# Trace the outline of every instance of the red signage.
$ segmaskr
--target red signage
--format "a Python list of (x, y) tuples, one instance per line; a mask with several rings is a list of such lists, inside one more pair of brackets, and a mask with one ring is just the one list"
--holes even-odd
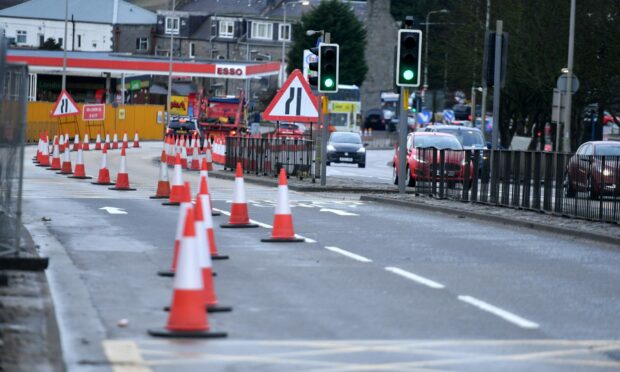
[(85, 104), (82, 111), (84, 116), (82, 117), (83, 121), (101, 121), (105, 120), (105, 104)]

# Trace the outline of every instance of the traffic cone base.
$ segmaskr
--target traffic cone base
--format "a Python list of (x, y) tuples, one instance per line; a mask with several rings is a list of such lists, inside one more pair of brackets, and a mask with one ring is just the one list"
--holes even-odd
[[(173, 277), (175, 276), (175, 272), (171, 270), (160, 270), (162, 271), (158, 271), (157, 275), (159, 276), (166, 277)], [(217, 277), (218, 276), (216, 272), (212, 272), (212, 276), (215, 277)], [(169, 307), (166, 307), (165, 310), (168, 311)]]
[[(258, 227), (258, 225), (250, 222), (248, 215), (248, 208), (247, 203), (232, 203), (231, 208), (231, 217), (227, 224), (221, 224), (220, 227), (225, 228), (251, 228)], [(234, 217), (238, 215), (240, 217)]]
[(109, 170), (107, 168), (105, 169), (101, 169), (100, 168), (97, 182), (92, 182), (92, 184), (97, 185), (115, 185), (110, 180)]
[(166, 329), (148, 329), (148, 334), (155, 337), (174, 338), (223, 338), (227, 337), (227, 332), (199, 331), (173, 331)]
[(182, 184), (180, 185), (172, 185), (169, 195), (169, 201), (167, 202), (162, 203), (162, 205), (171, 206), (179, 206), (181, 201), (183, 197), (184, 190), (184, 186)]
[(170, 195), (170, 185), (169, 181), (158, 181), (158, 185), (157, 187), (156, 194), (150, 197), (150, 199), (168, 199)]

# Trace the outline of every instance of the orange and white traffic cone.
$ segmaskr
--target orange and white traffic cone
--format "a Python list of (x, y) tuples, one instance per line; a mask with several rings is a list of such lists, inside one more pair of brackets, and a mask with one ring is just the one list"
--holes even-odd
[(122, 145), (123, 148), (127, 149), (128, 147), (128, 137), (126, 131), (123, 136)]
[(173, 166), (175, 165), (176, 151), (173, 138), (170, 134), (167, 139), (166, 141), (167, 147), (166, 153), (168, 154), (167, 162), (168, 166)]
[(110, 176), (109, 171), (107, 167), (107, 146), (104, 145), (104, 146), (102, 150), (101, 166), (99, 170), (97, 182), (92, 182), (92, 184), (99, 185), (113, 185), (115, 184), (110, 181)]
[(50, 168), (46, 169), (53, 170), (61, 170), (60, 149), (59, 139), (54, 140), (52, 159)]
[(202, 338), (227, 337), (225, 332), (209, 332), (209, 327), (207, 315), (205, 311), (205, 300), (200, 266), (198, 260), (198, 248), (196, 244), (196, 233), (193, 207), (189, 207), (184, 220), (183, 239), (179, 254), (179, 260), (178, 275), (175, 276), (173, 297), (167, 324), (164, 329), (152, 329), (147, 332), (152, 336), (173, 338), (177, 337)]
[(176, 154), (175, 160), (174, 171), (171, 187), (169, 201), (162, 203), (163, 205), (174, 206), (180, 205), (183, 198), (184, 192), (184, 185), (182, 176), (182, 172), (180, 155)]
[(76, 132), (74, 139), (73, 147), (72, 151), (77, 151), (80, 141), (79, 136)]
[(60, 172), (56, 173), (59, 174), (65, 175), (69, 174), (69, 175), (73, 173), (71, 160), (70, 151), (71, 151), (68, 145), (68, 143), (66, 147), (65, 145), (64, 151), (62, 157), (62, 164)]
[(49, 143), (45, 141), (44, 140), (41, 144), (41, 153), (40, 157), (39, 164), (36, 165), (39, 167), (49, 167), (50, 165), (49, 147)]
[(192, 152), (190, 165), (191, 163), (190, 169), (196, 171), (196, 170), (200, 170), (200, 159), (199, 155), (198, 150), (197, 148), (194, 148)]
[(40, 132), (40, 137), (38, 141), (37, 147), (37, 151), (35, 156), (33, 159), (33, 161), (35, 164), (40, 162), (41, 155), (42, 149), (42, 145), (43, 141), (42, 139), (42, 135)]
[(187, 150), (185, 146), (182, 146), (180, 155), (182, 168), (184, 169), (188, 169)]
[(206, 161), (203, 157), (201, 165), (200, 178), (199, 190), (198, 195), (206, 195), (209, 197), (211, 216), (220, 216), (221, 214), (220, 212), (213, 209), (213, 205), (212, 201), (208, 187), (208, 173), (207, 168)]
[(113, 135), (112, 145), (112, 149), (117, 149), (119, 148), (118, 137), (116, 131)]
[[(213, 220), (211, 215), (209, 211), (212, 207), (209, 194), (202, 194), (197, 196), (196, 201), (200, 200), (202, 210), (204, 215), (201, 220), (204, 221), (204, 227), (207, 239), (208, 247), (210, 254), (211, 258), (218, 260), (229, 259), (229, 256), (225, 255), (220, 255), (218, 252), (215, 240), (215, 236), (213, 226)], [(204, 182), (204, 179), (201, 181)]]
[(84, 139), (81, 148), (81, 150), (86, 151), (90, 151), (90, 146), (88, 133), (87, 132), (84, 136)]
[(236, 175), (234, 183), (233, 195), (231, 207), (231, 212), (228, 224), (219, 225), (223, 228), (251, 228), (258, 227), (258, 225), (250, 222), (248, 212), (248, 204), (246, 198), (242, 167), (239, 161), (236, 168)]
[(221, 312), (232, 311), (231, 307), (222, 306), (218, 305), (218, 301), (213, 280), (212, 262), (212, 258), (207, 235), (207, 227), (205, 224), (205, 218), (212, 218), (208, 212), (208, 198), (203, 195), (198, 198), (194, 209), (195, 213), (196, 233), (197, 237), (198, 259), (201, 270), (203, 282), (203, 292), (208, 312)]
[(205, 157), (207, 164), (207, 170), (209, 171), (213, 171), (212, 156), (211, 143), (210, 145), (209, 141), (205, 141), (207, 142), (207, 144), (205, 152)]
[(101, 140), (101, 136), (100, 133), (97, 133), (95, 145), (95, 150), (101, 150), (102, 148)]
[(138, 148), (140, 147), (139, 140), (138, 132), (136, 130), (134, 137), (133, 144), (133, 148)]
[(185, 182), (185, 183), (182, 187), (182, 197), (179, 210), (179, 217), (177, 222), (177, 226), (174, 245), (173, 258), (170, 270), (166, 271), (159, 271), (158, 274), (160, 276), (168, 276), (166, 277), (174, 276), (176, 271), (179, 252), (183, 231), (184, 226), (183, 224), (185, 220), (187, 211), (192, 207), (191, 198), (191, 191), (189, 182)]
[(107, 150), (111, 150), (111, 145), (110, 134), (108, 133), (106, 133), (105, 137), (105, 141), (103, 145), (103, 146), (107, 148)]
[(116, 183), (114, 187), (109, 188), (110, 190), (127, 191), (135, 191), (136, 189), (130, 187), (126, 164), (126, 150), (124, 146), (121, 150), (120, 167), (117, 176)]
[(296, 237), (294, 232), (292, 214), (290, 208), (286, 172), (284, 168), (281, 168), (279, 176), (278, 195), (273, 226), (272, 233), (270, 238), (261, 239), (262, 242), (305, 242), (305, 239)]
[(75, 169), (73, 175), (72, 175), (67, 178), (82, 179), (91, 179), (92, 177), (86, 175), (85, 172), (84, 162), (83, 158), (83, 154), (82, 145), (79, 145), (78, 148), (77, 161), (75, 167)]
[(156, 194), (150, 197), (152, 199), (166, 199), (170, 197), (170, 185), (168, 173), (168, 168), (166, 163), (167, 159), (166, 151), (162, 150), (161, 158), (160, 163), (160, 171)]

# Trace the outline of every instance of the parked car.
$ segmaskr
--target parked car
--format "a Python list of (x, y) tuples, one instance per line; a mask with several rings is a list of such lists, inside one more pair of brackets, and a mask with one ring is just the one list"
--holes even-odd
[[(454, 183), (463, 182), (465, 171), (465, 152), (463, 147), (456, 137), (448, 133), (432, 132), (415, 132), (409, 134), (407, 140), (407, 164), (406, 168), (407, 182), (408, 186), (415, 186), (417, 181), (430, 181), (434, 175), (440, 178), (440, 158), (438, 154), (435, 164), (433, 162), (431, 149), (433, 148), (440, 150), (455, 150), (453, 151), (447, 151), (444, 160), (444, 179), (449, 185)], [(394, 155), (393, 161), (394, 167), (394, 184), (398, 184), (398, 178), (397, 174), (398, 164), (398, 153), (399, 149), (397, 149)], [(470, 176), (472, 173), (472, 168), (470, 168)]]
[(328, 166), (331, 162), (338, 163), (342, 163), (357, 164), (359, 168), (365, 168), (366, 160), (366, 150), (359, 133), (353, 132), (333, 132), (330, 136), (327, 145), (327, 155), (326, 162)]
[(574, 155), (570, 159), (567, 166), (565, 178), (565, 194), (569, 197), (575, 197), (578, 192), (588, 192), (590, 198), (594, 200), (598, 200), (604, 195), (609, 195), (620, 196), (620, 142), (612, 141), (590, 141), (582, 144)]
[(482, 133), (479, 129), (450, 125), (440, 125), (429, 125), (423, 130), (426, 132), (433, 132), (448, 133), (453, 135), (460, 141), (464, 149), (477, 150), (482, 150), (487, 149), (485, 139)]
[(295, 138), (300, 139), (304, 137), (306, 130), (305, 126), (303, 124), (291, 123), (280, 123), (276, 130), (274, 134), (276, 137)]
[(187, 117), (176, 117), (172, 116), (170, 122), (166, 130), (166, 134), (171, 134), (180, 137), (191, 138), (195, 135), (202, 137), (200, 132), (198, 128), (198, 124), (196, 119), (191, 118)]

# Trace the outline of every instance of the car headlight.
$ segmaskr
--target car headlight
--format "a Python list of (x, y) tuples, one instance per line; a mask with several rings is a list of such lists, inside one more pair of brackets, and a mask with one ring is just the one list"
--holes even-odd
[(329, 143), (326, 148), (328, 149), (326, 150), (332, 152), (336, 151), (335, 147), (333, 145), (329, 145)]
[(468, 160), (464, 159), (461, 161), (461, 165), (465, 166), (466, 164), (467, 166), (467, 161)]
[(365, 153), (366, 149), (363, 147), (360, 148), (356, 151), (359, 153)]
[(415, 161), (422, 164), (428, 162), (416, 155), (414, 155), (413, 158)]
[(612, 171), (609, 169), (604, 169), (602, 173), (603, 176), (608, 176), (612, 175)]

